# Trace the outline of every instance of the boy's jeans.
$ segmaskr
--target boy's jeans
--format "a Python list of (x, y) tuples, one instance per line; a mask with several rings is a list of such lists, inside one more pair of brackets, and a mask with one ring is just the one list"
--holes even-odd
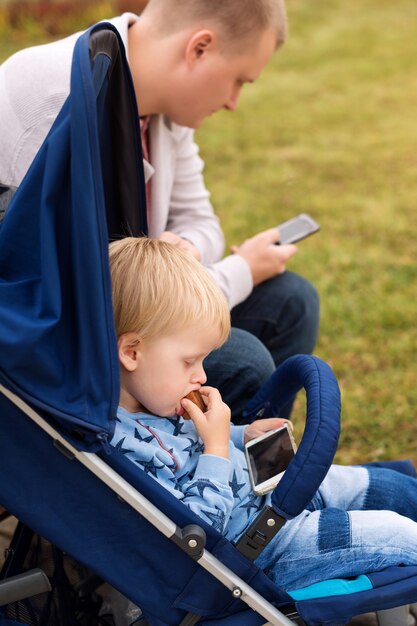
[(256, 563), (268, 572), (269, 577), (286, 590), (294, 590), (326, 579), (355, 576), (383, 569), (395, 565), (417, 565), (417, 480), (392, 470), (382, 468), (344, 467), (334, 465), (330, 470), (307, 510), (293, 520), (287, 522), (275, 538), (258, 558)]

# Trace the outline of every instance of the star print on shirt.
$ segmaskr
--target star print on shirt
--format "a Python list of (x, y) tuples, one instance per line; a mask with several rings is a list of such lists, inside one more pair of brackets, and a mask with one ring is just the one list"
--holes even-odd
[(214, 529), (221, 533), (223, 532), (224, 525), (225, 521), (225, 513), (216, 506), (217, 512), (203, 511), (206, 516), (211, 522)]
[(148, 443), (151, 441), (152, 441), (153, 437), (152, 435), (146, 437), (142, 437), (139, 432), (137, 428), (135, 428), (134, 437), (136, 439), (143, 442)]
[(191, 457), (192, 457), (195, 451), (197, 445), (198, 446), (199, 446), (199, 442), (187, 437), (186, 439), (191, 443), (181, 451), (186, 452), (188, 452), (190, 458)]
[(251, 514), (250, 511), (253, 508), (258, 510), (259, 506), (257, 502), (255, 501), (259, 498), (255, 494), (251, 494), (248, 498), (246, 502), (240, 505), (238, 508), (246, 508), (248, 517), (249, 518)]
[(169, 482), (172, 482), (174, 486), (174, 489), (178, 491), (181, 491), (181, 489), (178, 483), (178, 481), (176, 477), (174, 477), (169, 479)]
[(181, 485), (186, 481), (190, 479), (190, 477), (188, 473), (186, 473), (180, 477), (177, 477), (178, 484)]
[(209, 480), (207, 479), (197, 479), (194, 484), (193, 486), (197, 487), (200, 496), (204, 498), (204, 489), (206, 488), (210, 488), (217, 492), (221, 491)]
[(199, 454), (204, 451), (204, 443), (198, 440), (195, 445), (195, 451), (194, 449), (195, 454)]
[(131, 453), (134, 451), (131, 449), (127, 448), (123, 448), (123, 444), (126, 438), (126, 437), (121, 438), (118, 443), (114, 446), (117, 451), (122, 453), (123, 454)]
[(229, 481), (229, 485), (231, 488), (233, 493), (233, 497), (239, 499), (239, 492), (245, 485), (245, 483), (238, 483), (236, 475), (236, 471), (234, 469), (232, 481)]
[(171, 458), (171, 462), (166, 464), (168, 466), (166, 467), (172, 468), (172, 467), (176, 468), (177, 467), (177, 463), (174, 457), (174, 449), (172, 448), (168, 449), (166, 449), (169, 454)]
[(165, 466), (164, 465), (164, 464), (157, 466), (155, 465), (155, 461), (154, 459), (149, 461), (137, 460), (135, 462), (142, 466), (143, 470), (148, 474), (150, 473), (151, 474), (157, 478), (157, 471)]
[(185, 425), (183, 421), (182, 423), (179, 419), (169, 419), (168, 417), (168, 421), (174, 426), (174, 430), (173, 435), (176, 436), (180, 434), (184, 434), (182, 430)]

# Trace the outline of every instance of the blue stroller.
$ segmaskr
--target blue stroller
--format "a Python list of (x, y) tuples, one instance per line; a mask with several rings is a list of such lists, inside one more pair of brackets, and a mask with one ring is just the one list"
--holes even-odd
[[(108, 240), (122, 236), (147, 234), (146, 206), (136, 103), (122, 42), (112, 26), (102, 22), (80, 37), (74, 51), (70, 95), (25, 178), (12, 200), (0, 228), (0, 503), (20, 521), (92, 573), (89, 582), (105, 581), (141, 608), (145, 621), (152, 626), (222, 626), (271, 624), (275, 626), (342, 626), (357, 614), (405, 605), (417, 600), (417, 567), (397, 567), (351, 580), (333, 581), (290, 595), (278, 587), (252, 562), (277, 532), (285, 532), (285, 521), (299, 514), (309, 502), (331, 466), (338, 442), (340, 403), (338, 385), (329, 367), (317, 358), (301, 355), (287, 360), (247, 407), (249, 419), (262, 411), (271, 416), (304, 386), (307, 397), (307, 416), (304, 434), (296, 455), (274, 493), (272, 507), (267, 508), (234, 546), (117, 451), (107, 446), (113, 432), (119, 391), (119, 377), (108, 262)], [(17, 572), (6, 564), (0, 583), (0, 625), (49, 624), (26, 620), (12, 607), (25, 597), (48, 591), (50, 581), (40, 570)], [(410, 464), (398, 462), (397, 471), (414, 472)]]

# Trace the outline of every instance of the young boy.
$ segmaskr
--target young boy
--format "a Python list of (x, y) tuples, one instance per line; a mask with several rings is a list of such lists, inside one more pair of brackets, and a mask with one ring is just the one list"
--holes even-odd
[[(147, 182), (149, 237), (166, 239), (196, 256), (208, 268), (227, 297), (232, 314), (233, 329), (226, 344), (207, 361), (209, 379), (213, 386), (220, 387), (234, 409), (235, 418), (242, 411), (246, 401), (273, 372), (274, 366), (292, 354), (312, 352), (316, 341), (319, 315), (318, 295), (311, 284), (299, 275), (286, 271), (286, 265), (297, 249), (292, 245), (276, 246), (278, 231), (272, 228), (249, 239), (224, 258), (224, 238), (218, 219), (214, 213), (203, 178), (203, 162), (199, 156), (193, 130), (201, 125), (204, 119), (222, 108), (235, 111), (243, 84), (255, 81), (274, 52), (286, 40), (287, 26), (283, 0), (209, 0), (150, 0), (141, 16), (127, 13), (109, 20), (118, 31), (126, 48), (141, 119), (145, 178)], [(69, 92), (71, 66), (74, 46), (80, 32), (59, 41), (19, 51), (0, 65), (0, 201), (19, 185)]]
[[(231, 540), (236, 540), (270, 499), (252, 494), (243, 449), (244, 442), (283, 423), (279, 418), (260, 420), (246, 427), (230, 425), (230, 412), (216, 389), (205, 386), (204, 358), (226, 340), (230, 326), (227, 302), (204, 268), (194, 258), (165, 242), (145, 239), (128, 238), (111, 244), (110, 255), (115, 321), (118, 340), (121, 387), (118, 420), (111, 444), (118, 448), (140, 468), (149, 474), (198, 515)], [(417, 564), (417, 480), (394, 471), (378, 468), (332, 466), (316, 495), (303, 513), (286, 524), (256, 561), (280, 587), (290, 590), (330, 578), (353, 576), (399, 564)], [(202, 411), (185, 397), (189, 392), (199, 389), (205, 401), (206, 410)], [(182, 417), (185, 409), (192, 418), (189, 422)]]

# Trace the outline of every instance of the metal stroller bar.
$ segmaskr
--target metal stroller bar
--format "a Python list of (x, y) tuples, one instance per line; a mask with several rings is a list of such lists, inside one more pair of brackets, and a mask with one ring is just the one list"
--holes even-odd
[(0, 582), (0, 606), (15, 602), (39, 594), (46, 592), (51, 590), (51, 585), (47, 576), (39, 567), (26, 572), (6, 579)]
[[(184, 529), (178, 528), (175, 523), (94, 454), (77, 450), (66, 439), (19, 397), (0, 384), (0, 391), (4, 395), (52, 438), (59, 449), (70, 458), (75, 458), (140, 514), (144, 517), (166, 537), (173, 541), (188, 553), (187, 547), (181, 544), (178, 538), (182, 536)], [(295, 626), (290, 620), (231, 570), (204, 548), (198, 558), (190, 554), (201, 566), (230, 590), (234, 598), (241, 600), (267, 620), (271, 626)]]

